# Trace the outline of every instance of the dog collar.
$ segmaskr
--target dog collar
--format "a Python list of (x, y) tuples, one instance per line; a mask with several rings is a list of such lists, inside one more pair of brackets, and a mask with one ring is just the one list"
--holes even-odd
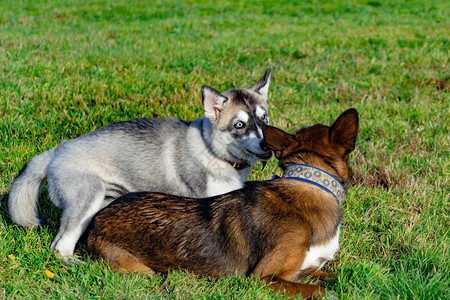
[(339, 206), (344, 200), (345, 194), (345, 190), (343, 186), (337, 178), (330, 174), (322, 170), (312, 166), (304, 164), (294, 164), (287, 167), (284, 172), (281, 178), (298, 180), (310, 183), (320, 187), (325, 190), (332, 194), (336, 199)]

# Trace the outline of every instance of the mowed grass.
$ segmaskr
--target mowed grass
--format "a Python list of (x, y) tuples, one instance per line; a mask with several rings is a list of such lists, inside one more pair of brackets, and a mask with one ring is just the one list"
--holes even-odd
[[(0, 6), (0, 298), (178, 298), (182, 299), (201, 298), (267, 299), (280, 298), (260, 282), (242, 277), (227, 277), (211, 280), (177, 270), (164, 277), (115, 273), (102, 261), (91, 261), (82, 244), (76, 252), (86, 261), (85, 265), (70, 266), (57, 259), (48, 248), (57, 231), (60, 211), (51, 204), (45, 187), (40, 199), (40, 215), (47, 224), (38, 230), (25, 230), (11, 223), (7, 210), (7, 197), (13, 179), (29, 159), (67, 139), (72, 139), (109, 124), (141, 117), (159, 118), (173, 116), (188, 120), (202, 116), (200, 86), (207, 84), (221, 91), (236, 87), (249, 87), (261, 77), (268, 66), (273, 69), (269, 103), (272, 124), (291, 132), (303, 126), (318, 123), (330, 124), (344, 110), (353, 106), (359, 111), (361, 120), (357, 148), (350, 158), (355, 180), (343, 205), (345, 216), (340, 239), (341, 250), (324, 269), (337, 275), (337, 281), (326, 285), (328, 290), (342, 299), (450, 299), (449, 202), (450, 187), (449, 122), (449, 31), (449, 1), (268, 1), (264, 3), (257, 1), (73, 1), (19, 1), (3, 0)], [(281, 173), (272, 160), (263, 172), (257, 164), (249, 180), (269, 179), (273, 173)]]

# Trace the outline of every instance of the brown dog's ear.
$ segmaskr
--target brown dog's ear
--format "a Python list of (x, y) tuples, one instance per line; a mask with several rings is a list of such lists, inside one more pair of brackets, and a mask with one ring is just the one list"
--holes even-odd
[(285, 132), (282, 130), (275, 127), (269, 125), (263, 124), (262, 131), (263, 129), (264, 141), (266, 146), (270, 148), (278, 159), (286, 154), (288, 154), (285, 152), (290, 150), (289, 149), (298, 144), (296, 141), (294, 136)]
[(344, 151), (343, 155), (347, 154), (354, 150), (357, 136), (359, 128), (359, 120), (358, 113), (355, 108), (351, 108), (341, 114), (335, 122), (330, 129), (330, 141), (335, 144), (342, 147)]

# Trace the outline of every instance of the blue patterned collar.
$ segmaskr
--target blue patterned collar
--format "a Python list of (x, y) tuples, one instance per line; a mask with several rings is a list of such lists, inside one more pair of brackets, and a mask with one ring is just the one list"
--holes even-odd
[[(332, 175), (322, 170), (312, 166), (304, 164), (294, 164), (287, 167), (283, 173), (282, 178), (288, 179), (292, 179), (307, 182), (316, 185), (329, 192), (335, 197), (339, 206), (344, 200), (345, 194), (345, 190), (342, 184)], [(274, 178), (278, 178), (278, 176), (274, 175)]]

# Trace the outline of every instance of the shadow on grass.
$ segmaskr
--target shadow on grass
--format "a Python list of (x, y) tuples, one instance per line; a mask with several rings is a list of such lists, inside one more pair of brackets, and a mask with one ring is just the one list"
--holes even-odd
[[(42, 225), (38, 227), (38, 232), (40, 228), (48, 228), (48, 231), (53, 233), (55, 235), (59, 227), (59, 220), (61, 216), (62, 210), (53, 205), (50, 200), (48, 196), (47, 189), (44, 189), (41, 195), (38, 200), (38, 214), (39, 218), (43, 221)], [(0, 195), (0, 216), (5, 226), (11, 226), (16, 225), (11, 219), (8, 209), (8, 193)], [(18, 228), (22, 228), (21, 226), (17, 226)]]
[(9, 215), (8, 210), (8, 194), (6, 193), (1, 195), (0, 196), (0, 219), (4, 221), (4, 225), (7, 226), (13, 225), (13, 223)]
[[(36, 229), (39, 234), (49, 234), (51, 241), (55, 237), (59, 229), (60, 222), (60, 218), (63, 210), (55, 206), (50, 200), (46, 188), (45, 188), (41, 194), (38, 200), (38, 214), (39, 218), (43, 221), (43, 224)], [(15, 226), (17, 228), (13, 230), (26, 230), (23, 226), (17, 225), (12, 221), (8, 211), (8, 193), (0, 195), (0, 220), (2, 220), (4, 226), (11, 227)], [(84, 257), (88, 254), (86, 244), (86, 237), (84, 233), (78, 242), (75, 251), (77, 255)], [(50, 247), (50, 244), (47, 246)]]

